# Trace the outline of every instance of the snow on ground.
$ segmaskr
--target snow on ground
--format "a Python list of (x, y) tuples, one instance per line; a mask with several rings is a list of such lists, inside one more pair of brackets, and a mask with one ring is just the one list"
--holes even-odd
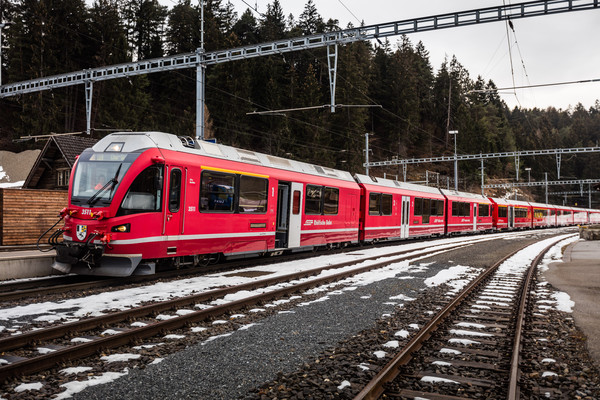
[(93, 369), (92, 367), (88, 367), (83, 366), (79, 367), (72, 367), (63, 369), (59, 371), (61, 373), (66, 375), (82, 373)]
[(62, 392), (56, 397), (53, 399), (60, 400), (70, 398), (74, 394), (83, 391), (85, 388), (101, 384), (105, 384), (115, 380), (123, 376), (128, 374), (128, 370), (126, 367), (121, 373), (117, 372), (106, 372), (98, 376), (91, 376), (85, 381), (74, 381), (63, 384), (60, 386), (66, 388), (66, 390)]
[(118, 353), (120, 354), (115, 354), (101, 357), (100, 359), (108, 363), (119, 362), (127, 361), (135, 359), (138, 359), (142, 356), (138, 354), (126, 353)]
[[(544, 272), (548, 270), (549, 264), (553, 263), (562, 262), (562, 248), (570, 243), (578, 240), (578, 238), (572, 236), (561, 241), (551, 248), (547, 253), (538, 267), (540, 271)], [(566, 292), (556, 291), (551, 296), (554, 300), (554, 308), (559, 311), (571, 313), (573, 312), (574, 303)], [(548, 292), (544, 288), (547, 284), (547, 282), (543, 281), (538, 283), (537, 290), (538, 294), (546, 293)]]
[(18, 393), (26, 391), (36, 391), (40, 390), (43, 386), (43, 383), (39, 382), (35, 382), (33, 383), (23, 383), (17, 386), (14, 390)]

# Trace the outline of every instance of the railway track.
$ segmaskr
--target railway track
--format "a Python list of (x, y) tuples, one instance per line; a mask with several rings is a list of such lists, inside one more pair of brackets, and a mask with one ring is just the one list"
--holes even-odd
[(364, 388), (354, 400), (385, 398), (395, 398), (460, 399), (469, 398), (469, 388), (474, 388), (480, 396), (498, 398), (519, 399), (520, 387), (520, 361), (521, 341), (526, 314), (531, 311), (533, 302), (529, 295), (536, 269), (546, 252), (564, 237), (543, 249), (526, 269), (517, 262), (505, 262), (521, 250), (516, 251), (482, 273), (434, 316), (393, 358)]
[[(0, 302), (31, 298), (40, 298), (48, 295), (94, 289), (142, 284), (163, 280), (192, 277), (215, 272), (232, 270), (257, 264), (263, 265), (275, 262), (282, 262), (313, 257), (314, 253), (307, 252), (285, 255), (274, 258), (258, 258), (240, 261), (229, 261), (221, 263), (191, 268), (186, 267), (179, 269), (160, 271), (152, 275), (135, 275), (121, 278), (99, 277), (78, 275), (56, 276), (46, 278), (0, 283)], [(354, 249), (336, 249), (327, 254), (333, 254), (337, 252), (354, 251)]]
[[(137, 275), (121, 278), (100, 277), (75, 275), (59, 276), (28, 280), (22, 280), (11, 282), (0, 282), (0, 303), (24, 299), (40, 299), (50, 295), (89, 290), (127, 286), (165, 280), (198, 276), (210, 273), (248, 267), (254, 265), (263, 265), (278, 262), (306, 259), (314, 256), (314, 252), (306, 252), (283, 255), (276, 257), (259, 258), (236, 261), (231, 261), (194, 268), (183, 268), (174, 270), (160, 271), (153, 275)], [(326, 254), (341, 254), (356, 251), (356, 248), (330, 249)], [(398, 242), (383, 242), (376, 245), (384, 247), (398, 245)], [(497, 233), (495, 237), (509, 235), (511, 233)], [(420, 241), (431, 242), (432, 238), (421, 238)]]
[[(140, 342), (148, 338), (223, 315), (258, 304), (287, 296), (315, 287), (342, 280), (350, 276), (404, 261), (418, 259), (442, 252), (456, 250), (485, 239), (464, 240), (460, 242), (434, 246), (425, 249), (404, 251), (363, 258), (357, 260), (334, 264), (276, 277), (254, 281), (246, 284), (223, 288), (149, 305), (74, 322), (31, 331), (18, 335), (10, 336), (0, 339), (0, 354), (9, 363), (0, 367), (0, 383), (11, 378), (48, 369), (60, 363), (93, 355), (99, 351)], [(199, 310), (195, 309), (196, 305), (215, 299), (222, 299), (226, 296), (248, 290), (249, 295), (234, 301), (223, 300), (226, 304), (214, 305)], [(156, 314), (168, 311), (175, 315), (165, 320), (157, 320), (153, 318)], [(102, 333), (107, 331), (107, 327), (111, 330), (110, 334)], [(186, 310), (178, 314), (177, 310)]]

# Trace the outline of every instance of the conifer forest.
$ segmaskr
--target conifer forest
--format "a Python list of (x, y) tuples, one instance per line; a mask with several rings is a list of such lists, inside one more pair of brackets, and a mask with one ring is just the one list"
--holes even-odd
[[(391, 40), (345, 44), (338, 48), (336, 103), (343, 105), (368, 105), (381, 107), (340, 107), (332, 114), (328, 107), (268, 115), (247, 115), (252, 112), (328, 105), (330, 101), (326, 47), (207, 66), (206, 105), (207, 136), (225, 144), (363, 174), (365, 132), (370, 133), (371, 161), (399, 158), (428, 157), (454, 154), (454, 140), (447, 131), (458, 130), (457, 147), (460, 154), (597, 146), (600, 138), (600, 100), (588, 109), (577, 103), (566, 109), (510, 109), (497, 93), (493, 80), (470, 73), (457, 58), (449, 55), (441, 65), (432, 65), (426, 46), (404, 35)], [(0, 0), (3, 19), (12, 23), (9, 29), (3, 29), (2, 84), (79, 70), (195, 51), (201, 44), (201, 12), (198, 1), (179, 0), (167, 7), (153, 0)], [(91, 127), (96, 138), (112, 130), (154, 130), (195, 137), (196, 70), (186, 69), (94, 83)], [(249, 9), (239, 15), (228, 0), (207, 0), (204, 10), (204, 48), (210, 51), (347, 28), (332, 16), (322, 17), (312, 0), (307, 0), (301, 15), (285, 14), (278, 0), (273, 0), (260, 15)], [(86, 122), (84, 86), (80, 85), (0, 99), (0, 148), (15, 151), (41, 147), (44, 143), (14, 141), (23, 136), (85, 131)], [(562, 157), (561, 178), (598, 178), (600, 158), (596, 153)], [(532, 179), (542, 180), (544, 171), (556, 180), (556, 158), (549, 156), (521, 159), (520, 176), (526, 178), (525, 167), (532, 167)], [(485, 160), (486, 179), (515, 179), (515, 161), (511, 159)], [(480, 181), (480, 161), (461, 162), (460, 189), (476, 191)], [(452, 162), (408, 167), (409, 180), (422, 180), (425, 169), (452, 177)], [(371, 170), (374, 175), (402, 175), (402, 169), (396, 166)]]

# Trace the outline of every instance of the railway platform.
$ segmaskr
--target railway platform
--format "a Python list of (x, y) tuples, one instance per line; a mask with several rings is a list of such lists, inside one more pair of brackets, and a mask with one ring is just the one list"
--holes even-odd
[(54, 250), (44, 253), (37, 250), (15, 250), (11, 251), (4, 251), (0, 252), (0, 281), (43, 276), (47, 276), (53, 274), (52, 264), (55, 254)]
[(600, 333), (597, 328), (600, 324), (600, 285), (600, 240), (579, 240), (569, 245), (563, 255), (563, 262), (551, 263), (547, 272), (546, 270), (545, 276), (549, 283), (568, 294), (575, 303), (573, 314), (576, 324), (587, 337), (588, 350), (596, 365), (600, 368)]

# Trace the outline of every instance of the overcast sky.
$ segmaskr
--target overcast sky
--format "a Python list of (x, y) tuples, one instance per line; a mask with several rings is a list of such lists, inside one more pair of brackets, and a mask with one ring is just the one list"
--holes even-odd
[[(518, 48), (515, 44), (515, 36), (510, 35), (515, 86), (521, 86), (587, 80), (600, 78), (600, 52), (597, 47), (600, 34), (600, 9), (588, 11), (581, 11), (513, 20)], [(499, 88), (513, 87), (506, 22), (495, 22), (475, 26), (461, 27), (414, 34), (409, 36), (414, 45), (421, 40), (429, 52), (432, 66), (436, 72), (446, 56), (456, 55), (458, 60), (469, 72), (473, 80), (480, 74), (485, 80), (493, 80)], [(362, 20), (368, 25), (452, 12), (502, 5), (502, 0), (429, 0), (423, 1), (401, 0), (313, 0), (321, 17), (338, 19), (342, 28), (350, 22), (358, 26), (357, 19)], [(503, 93), (502, 97), (511, 108), (518, 105), (525, 108), (545, 108), (549, 106), (565, 109), (580, 102), (588, 109), (600, 96), (600, 82), (532, 89), (525, 89)], [(280, 0), (285, 15), (293, 14), (297, 21), (302, 12), (307, 0)], [(258, 7), (258, 11), (264, 12), (272, 0), (245, 0), (250, 4)], [(229, 0), (238, 10), (238, 17), (249, 7), (241, 0)], [(398, 39), (391, 37), (390, 42), (395, 44)]]

